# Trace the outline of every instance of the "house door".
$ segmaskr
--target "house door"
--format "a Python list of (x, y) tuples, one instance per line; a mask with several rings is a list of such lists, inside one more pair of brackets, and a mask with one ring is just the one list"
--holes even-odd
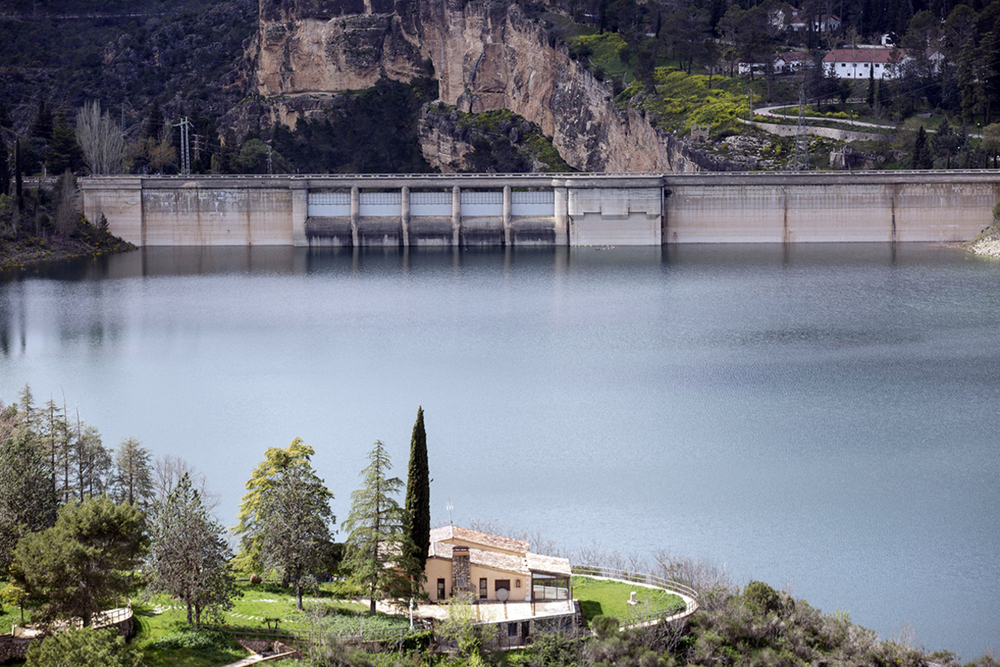
[[(506, 590), (507, 594), (502, 599), (508, 599), (511, 587), (510, 584), (510, 580), (503, 580), (499, 579), (495, 581), (495, 594), (502, 589)], [(496, 599), (501, 599), (501, 598), (498, 594)]]
[(479, 583), (479, 598), (483, 600), (487, 599), (488, 595), (488, 582), (487, 578), (480, 578)]
[(437, 581), (437, 599), (442, 600), (446, 599), (445, 579), (440, 577)]
[(524, 620), (521, 624), (521, 637), (522, 643), (526, 643), (530, 635), (530, 622)]

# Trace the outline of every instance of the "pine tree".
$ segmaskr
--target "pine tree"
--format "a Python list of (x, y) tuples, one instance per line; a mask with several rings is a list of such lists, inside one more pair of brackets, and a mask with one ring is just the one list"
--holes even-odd
[(44, 459), (28, 439), (27, 432), (22, 429), (16, 429), (13, 436), (0, 444), (0, 572), (6, 573), (12, 557), (13, 550), (19, 539), (28, 533), (42, 530), (53, 525), (56, 519), (57, 503), (56, 495), (52, 488), (49, 470)]
[(413, 547), (413, 563), (414, 571), (410, 572), (414, 589), (419, 590), (423, 579), (430, 542), (430, 481), (423, 408), (419, 407), (411, 438), (411, 446), (405, 500), (405, 532)]
[(134, 586), (133, 572), (148, 544), (142, 512), (132, 506), (115, 504), (104, 495), (81, 503), (71, 502), (61, 507), (54, 525), (42, 531), (27, 534), (16, 545), (12, 570), (15, 581), (22, 586), (27, 594), (45, 601), (39, 609), (37, 618), (45, 620), (81, 617), (85, 626), (90, 626), (94, 613), (114, 604)]
[(141, 442), (133, 436), (121, 442), (115, 455), (114, 464), (114, 470), (110, 485), (113, 496), (118, 502), (126, 502), (137, 505), (142, 508), (147, 507), (153, 496), (152, 470), (150, 465), (151, 455), (148, 449), (141, 447)]
[(352, 505), (348, 518), (342, 525), (348, 533), (344, 563), (351, 572), (351, 580), (368, 589), (370, 600), (370, 615), (376, 613), (376, 600), (380, 594), (396, 599), (409, 594), (411, 586), (401, 572), (411, 572), (412, 568), (407, 561), (414, 550), (403, 526), (403, 511), (394, 497), (404, 483), (398, 478), (386, 477), (393, 466), (383, 443), (377, 440), (368, 456), (370, 463), (362, 472), (363, 486), (352, 493)]
[(56, 112), (50, 140), (45, 153), (45, 159), (48, 171), (52, 174), (61, 174), (67, 170), (76, 171), (79, 167), (81, 159), (81, 150), (77, 142), (75, 130), (67, 122), (65, 111), (60, 108)]

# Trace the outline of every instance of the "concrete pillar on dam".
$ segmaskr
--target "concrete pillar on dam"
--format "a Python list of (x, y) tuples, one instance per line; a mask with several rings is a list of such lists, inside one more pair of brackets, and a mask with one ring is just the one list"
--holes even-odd
[(409, 231), (410, 209), (410, 188), (404, 185), (401, 190), (401, 245), (407, 248), (410, 244)]
[(511, 245), (511, 229), (512, 207), (512, 191), (510, 185), (504, 185), (503, 192), (503, 223), (503, 237), (505, 246)]
[(555, 245), (569, 245), (568, 228), (568, 188), (564, 186), (556, 186), (554, 189), (554, 219)]
[(452, 190), (452, 245), (457, 248), (460, 244), (461, 232), (461, 190), (459, 186), (455, 185)]
[(292, 182), (290, 185), (291, 199), (291, 225), (292, 231), (293, 245), (299, 247), (308, 245), (308, 240), (306, 236), (306, 222), (308, 218), (308, 188), (306, 184), (301, 182)]
[(360, 243), (359, 232), (360, 206), (360, 188), (356, 185), (351, 188), (350, 214), (351, 218), (351, 231), (352, 247), (359, 247)]

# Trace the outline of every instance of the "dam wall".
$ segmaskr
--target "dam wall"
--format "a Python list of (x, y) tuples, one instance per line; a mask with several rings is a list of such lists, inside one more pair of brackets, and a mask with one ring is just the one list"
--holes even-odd
[(85, 215), (96, 224), (103, 214), (112, 233), (140, 246), (279, 245), (286, 246), (405, 247), (409, 246), (658, 245), (669, 243), (952, 242), (969, 241), (992, 223), (992, 208), (1000, 199), (1000, 171), (985, 170), (954, 172), (844, 172), (643, 174), (304, 176), (91, 177), (81, 180)]

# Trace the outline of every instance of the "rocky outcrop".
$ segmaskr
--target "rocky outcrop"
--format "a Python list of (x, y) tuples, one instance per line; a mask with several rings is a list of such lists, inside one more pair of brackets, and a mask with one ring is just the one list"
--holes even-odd
[[(551, 38), (540, 22), (526, 15), (518, 5), (508, 1), (457, 0), (260, 0), (260, 29), (252, 49), (258, 92), (272, 105), (272, 119), (291, 124), (301, 113), (297, 99), (326, 93), (370, 87), (382, 76), (402, 81), (429, 74), (438, 80), (440, 101), (469, 113), (506, 108), (538, 125), (570, 166), (583, 171), (698, 171), (714, 165), (659, 129), (640, 110), (617, 108), (611, 83), (599, 80), (585, 66), (570, 58), (567, 47)], [(424, 153), (431, 165), (440, 166), (464, 149), (458, 144), (452, 149), (432, 129)]]

